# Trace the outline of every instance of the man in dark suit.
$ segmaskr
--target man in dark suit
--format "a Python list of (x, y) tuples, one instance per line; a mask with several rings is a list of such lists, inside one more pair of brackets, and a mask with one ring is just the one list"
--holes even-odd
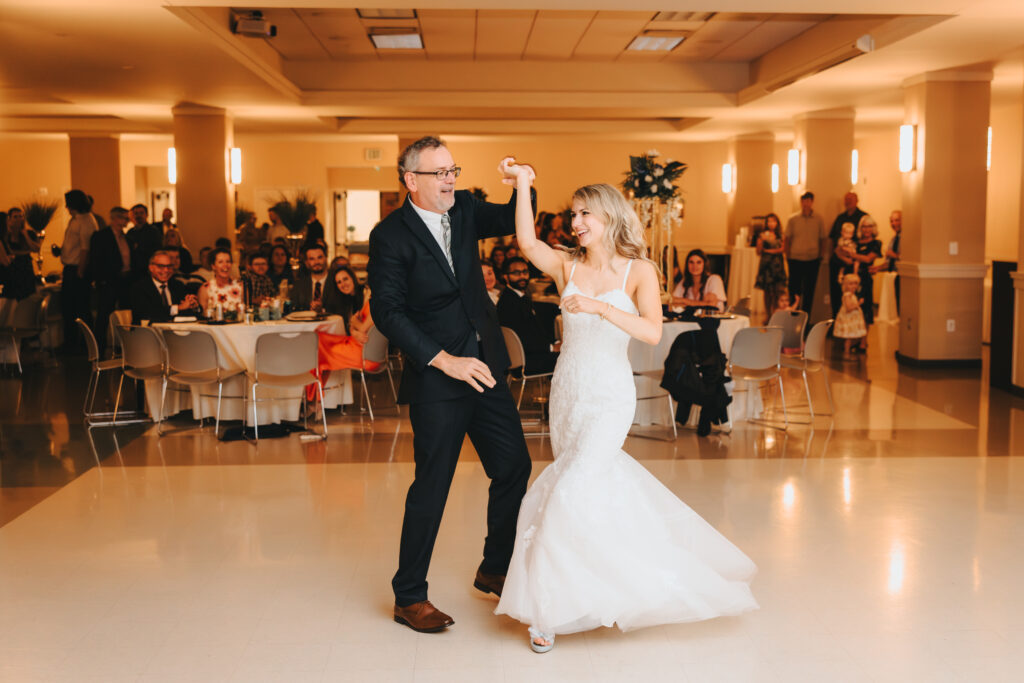
[(95, 333), (101, 358), (103, 357), (107, 344), (107, 333), (110, 316), (117, 308), (127, 305), (130, 268), (130, 258), (131, 248), (124, 233), (129, 219), (129, 210), (116, 205), (109, 213), (109, 226), (98, 230), (91, 237), (88, 258), (87, 275), (95, 284), (97, 303), (97, 317)]
[(532, 467), (515, 403), (503, 378), (509, 362), (495, 311), (487, 293), (480, 266), (478, 240), (514, 233), (515, 194), (506, 206), (482, 202), (466, 191), (455, 192), (455, 182), (460, 172), (444, 142), (428, 136), (409, 145), (399, 157), (399, 178), (410, 192), (404, 204), (379, 223), (370, 234), (368, 269), (372, 318), (380, 331), (406, 355), (398, 401), (408, 404), (414, 435), (415, 477), (407, 495), (397, 571), (392, 582), (395, 598), (394, 620), (420, 632), (441, 632), (455, 621), (428, 602), (426, 574), (461, 447), (467, 433), (491, 481), (487, 514), (488, 532), (474, 586), (484, 592), (500, 595), (513, 549), (518, 512)]
[(303, 257), (306, 272), (300, 275), (296, 280), (290, 296), (295, 311), (314, 310), (320, 310), (323, 293), (327, 285), (327, 267), (326, 252), (323, 246), (319, 244), (307, 244), (303, 251)]
[(186, 294), (184, 284), (172, 278), (174, 270), (174, 260), (168, 252), (158, 251), (150, 258), (148, 278), (133, 283), (130, 298), (133, 324), (138, 325), (143, 321), (156, 322), (168, 322), (178, 315), (198, 315), (199, 310), (198, 298), (193, 294)]
[(526, 374), (536, 374), (552, 372), (559, 354), (553, 350), (553, 326), (546, 326), (534, 308), (534, 304), (528, 291), (529, 271), (527, 261), (519, 256), (505, 261), (505, 274), (508, 287), (503, 290), (497, 305), (498, 318), (501, 325), (515, 331), (523, 345), (525, 354)]
[(134, 226), (126, 235), (131, 248), (131, 277), (133, 281), (140, 281), (145, 279), (147, 275), (147, 269), (154, 253), (162, 248), (163, 240), (163, 232), (160, 225), (153, 225), (148, 222), (148, 208), (142, 203), (134, 205), (131, 209), (131, 215)]

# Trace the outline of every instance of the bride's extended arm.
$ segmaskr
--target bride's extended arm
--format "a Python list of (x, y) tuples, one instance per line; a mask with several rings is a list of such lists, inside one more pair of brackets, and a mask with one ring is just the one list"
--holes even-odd
[(637, 298), (639, 315), (632, 314), (600, 301), (579, 295), (572, 295), (580, 303), (580, 310), (600, 315), (636, 339), (652, 345), (658, 344), (662, 335), (662, 313), (659, 282), (657, 273), (653, 264), (646, 261), (637, 261), (634, 270), (638, 277)]
[(533, 213), (530, 198), (530, 188), (535, 176), (533, 169), (527, 165), (516, 164), (512, 157), (506, 157), (500, 163), (499, 170), (504, 176), (503, 181), (507, 184), (515, 184), (517, 200), (516, 209), (516, 238), (521, 254), (543, 272), (555, 279), (560, 290), (562, 286), (563, 270), (562, 265), (566, 258), (563, 252), (557, 251), (536, 238)]

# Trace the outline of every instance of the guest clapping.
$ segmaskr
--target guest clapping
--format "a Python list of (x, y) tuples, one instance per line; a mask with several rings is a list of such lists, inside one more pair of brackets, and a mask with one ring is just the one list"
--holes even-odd
[(213, 278), (199, 288), (199, 303), (203, 311), (209, 311), (219, 305), (225, 310), (236, 310), (243, 305), (243, 290), (242, 285), (239, 281), (232, 278), (233, 260), (230, 250), (218, 248), (212, 251), (210, 256), (213, 274)]

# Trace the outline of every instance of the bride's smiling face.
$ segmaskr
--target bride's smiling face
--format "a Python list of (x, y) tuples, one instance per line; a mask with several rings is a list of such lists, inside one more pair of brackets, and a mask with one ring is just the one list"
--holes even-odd
[(581, 248), (599, 244), (604, 235), (605, 225), (601, 217), (594, 213), (580, 200), (574, 200), (571, 213), (572, 219), (571, 225), (579, 241)]

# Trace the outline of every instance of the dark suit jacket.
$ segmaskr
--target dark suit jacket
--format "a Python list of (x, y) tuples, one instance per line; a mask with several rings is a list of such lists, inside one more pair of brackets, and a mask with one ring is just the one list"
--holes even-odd
[[(138, 325), (143, 320), (148, 320), (152, 322), (169, 322), (172, 318), (169, 307), (161, 297), (159, 291), (153, 282), (151, 277), (147, 276), (145, 280), (140, 280), (132, 284), (130, 290), (130, 299), (132, 314), (132, 323)], [(172, 302), (179, 305), (186, 293), (185, 284), (173, 279), (167, 283)], [(198, 314), (198, 309), (194, 310), (179, 310), (180, 315)]]
[(481, 357), (500, 383), (509, 363), (495, 308), (486, 291), (479, 260), (479, 239), (514, 234), (515, 192), (507, 205), (479, 201), (469, 191), (456, 191), (454, 207), (448, 212), (452, 229), (452, 253), (455, 269), (453, 275), (443, 251), (413, 208), (410, 199), (380, 222), (371, 233), (369, 243), (368, 282), (371, 292), (370, 306), (374, 323), (388, 339), (402, 350), (409, 361), (404, 366), (398, 401), (405, 403), (447, 400), (476, 393), (469, 384), (449, 377), (428, 364), (442, 349), (455, 356)]
[[(88, 271), (89, 278), (99, 284), (118, 284), (122, 282), (123, 259), (112, 228), (106, 227), (93, 233), (90, 240)], [(131, 246), (129, 242), (129, 251)]]
[[(289, 296), (292, 302), (294, 310), (299, 311), (311, 310), (313, 297), (313, 278), (307, 271), (297, 277), (290, 291)], [(322, 286), (321, 297), (323, 296), (323, 289), (325, 289), (328, 281), (325, 279)]]
[(136, 226), (129, 230), (126, 234), (131, 250), (131, 272), (134, 280), (143, 280), (149, 277), (148, 268), (149, 260), (154, 253), (162, 248), (163, 236), (161, 225), (148, 224), (144, 226)]

